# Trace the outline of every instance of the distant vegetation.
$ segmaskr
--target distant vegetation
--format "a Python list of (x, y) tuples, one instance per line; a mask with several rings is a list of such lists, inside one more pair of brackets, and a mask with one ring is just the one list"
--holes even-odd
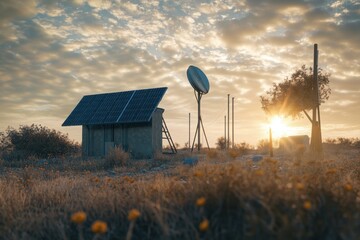
[(58, 131), (49, 129), (49, 128), (39, 125), (32, 124), (31, 126), (20, 126), (18, 130), (10, 127), (4, 132), (0, 132), (0, 153), (2, 158), (6, 160), (22, 160), (30, 158), (47, 158), (64, 156), (73, 154), (79, 151), (80, 145), (68, 139), (68, 136)]
[(329, 138), (325, 140), (325, 144), (330, 145), (338, 145), (344, 147), (351, 147), (360, 148), (360, 139), (358, 138), (351, 138), (340, 137), (336, 138)]

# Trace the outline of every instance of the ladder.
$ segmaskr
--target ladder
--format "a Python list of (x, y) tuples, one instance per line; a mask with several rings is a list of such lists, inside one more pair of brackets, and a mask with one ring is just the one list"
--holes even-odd
[(172, 139), (169, 131), (165, 122), (164, 118), (162, 116), (162, 132), (163, 134), (162, 139), (167, 139), (168, 142), (171, 150), (172, 155), (173, 154), (177, 153), (177, 150), (175, 145)]

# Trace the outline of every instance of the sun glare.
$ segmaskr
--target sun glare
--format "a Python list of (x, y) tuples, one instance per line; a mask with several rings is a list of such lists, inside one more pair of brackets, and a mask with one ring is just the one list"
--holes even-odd
[(283, 117), (279, 116), (273, 116), (271, 120), (270, 126), (272, 130), (273, 137), (276, 138), (284, 137), (286, 135), (288, 131), (288, 127), (285, 122)]

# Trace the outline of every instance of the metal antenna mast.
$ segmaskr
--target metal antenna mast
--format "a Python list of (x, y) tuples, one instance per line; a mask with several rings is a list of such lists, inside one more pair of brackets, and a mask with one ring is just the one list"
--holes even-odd
[(202, 127), (203, 131), (206, 141), (208, 149), (210, 149), (207, 138), (204, 128), (201, 115), (201, 99), (203, 95), (208, 93), (210, 88), (209, 82), (205, 74), (198, 68), (194, 66), (190, 66), (187, 70), (187, 75), (188, 79), (194, 90), (195, 97), (197, 101), (198, 107), (198, 121), (194, 138), (192, 146), (191, 151), (193, 151), (196, 138), (197, 136), (198, 140), (197, 145), (197, 150), (200, 151), (201, 147), (201, 129)]

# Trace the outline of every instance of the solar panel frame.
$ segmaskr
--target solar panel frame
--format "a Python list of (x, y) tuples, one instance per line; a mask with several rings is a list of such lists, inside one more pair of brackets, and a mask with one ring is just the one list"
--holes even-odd
[(162, 99), (168, 87), (162, 87), (160, 88), (144, 89), (129, 91), (88, 95), (84, 96), (79, 102), (61, 126), (89, 125), (105, 124), (128, 123), (149, 122), (153, 113)]

